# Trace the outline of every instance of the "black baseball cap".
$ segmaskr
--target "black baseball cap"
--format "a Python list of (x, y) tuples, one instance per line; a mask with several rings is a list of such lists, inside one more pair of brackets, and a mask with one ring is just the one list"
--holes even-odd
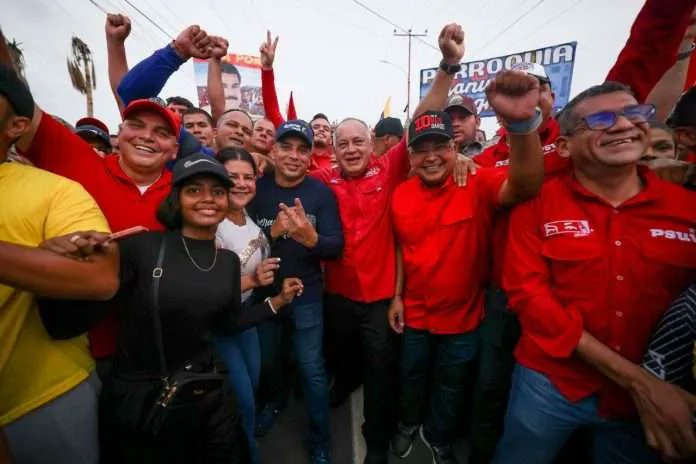
[(453, 139), (453, 130), (450, 116), (446, 112), (438, 111), (427, 111), (415, 117), (409, 126), (408, 135), (408, 145), (409, 147), (418, 141), (426, 137), (433, 136), (438, 136), (449, 140)]
[(403, 126), (401, 120), (397, 118), (391, 117), (387, 117), (380, 120), (376, 125), (374, 129), (375, 137), (382, 137), (387, 135), (391, 135), (399, 137), (403, 137)]
[(14, 112), (17, 116), (21, 116), (29, 118), (33, 118), (35, 104), (30, 91), (26, 84), (20, 78), (14, 68), (8, 66), (4, 64), (0, 64), (0, 95), (4, 96), (8, 101)]
[(666, 124), (672, 128), (681, 127), (692, 127), (696, 126), (696, 87), (692, 87), (681, 95), (668, 117), (667, 116)]
[(232, 183), (224, 166), (214, 159), (202, 153), (195, 153), (175, 164), (173, 169), (172, 184), (175, 186), (179, 186), (188, 179), (194, 176), (201, 175), (208, 175), (216, 177), (223, 182), (225, 186), (230, 187)]

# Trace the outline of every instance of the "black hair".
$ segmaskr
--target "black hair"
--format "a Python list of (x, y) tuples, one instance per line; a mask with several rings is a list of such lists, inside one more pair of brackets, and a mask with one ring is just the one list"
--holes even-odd
[(223, 61), (221, 64), (221, 69), (222, 73), (233, 74), (237, 76), (241, 84), (241, 76), (239, 71), (235, 65), (231, 63)]
[(578, 104), (587, 99), (602, 95), (619, 92), (623, 92), (635, 97), (634, 93), (629, 86), (618, 82), (611, 81), (607, 81), (601, 84), (593, 86), (580, 93), (575, 97), (557, 114), (557, 118), (561, 131), (561, 135), (570, 135), (580, 122), (580, 118), (575, 115), (573, 111)]
[(180, 194), (180, 187), (174, 185), (166, 198), (160, 203), (156, 215), (157, 220), (168, 230), (181, 230), (183, 226), (183, 217), (181, 211), (181, 207), (179, 198)]
[(314, 115), (310, 121), (310, 125), (314, 120), (319, 119), (323, 119), (329, 122), (329, 120), (327, 116), (323, 113), (318, 113)]
[(228, 161), (235, 160), (244, 161), (250, 164), (252, 167), (255, 176), (257, 173), (257, 168), (256, 163), (254, 159), (248, 151), (242, 148), (236, 147), (229, 147), (221, 149), (215, 156), (215, 159), (222, 164), (224, 164)]
[(189, 100), (183, 97), (179, 96), (174, 96), (166, 99), (166, 104), (169, 105), (173, 105), (171, 104), (186, 106), (188, 109), (195, 108), (195, 105)]
[(682, 94), (671, 111), (666, 120), (667, 125), (673, 128), (682, 127), (691, 127), (696, 126), (696, 90), (692, 86)]
[(205, 116), (211, 126), (214, 126), (212, 116), (206, 111), (200, 108), (194, 107), (193, 108), (189, 108), (184, 111), (183, 110), (182, 118), (183, 120), (183, 116), (199, 114), (201, 114)]

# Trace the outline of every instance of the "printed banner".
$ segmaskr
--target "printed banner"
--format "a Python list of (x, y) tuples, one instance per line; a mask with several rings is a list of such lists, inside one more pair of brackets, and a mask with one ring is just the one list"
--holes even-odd
[[(485, 88), (498, 72), (509, 69), (514, 65), (521, 62), (535, 62), (543, 65), (551, 81), (552, 88), (555, 93), (555, 99), (554, 110), (558, 110), (565, 106), (569, 100), (577, 42), (572, 42), (493, 58), (463, 63), (462, 70), (455, 75), (453, 85), (450, 91), (450, 96), (454, 93), (466, 95), (474, 100), (481, 118), (494, 116), (485, 95)], [(422, 99), (430, 88), (438, 68), (428, 68), (420, 70), (420, 98)]]
[[(225, 97), (226, 109), (242, 109), (246, 111), (256, 119), (264, 116), (264, 112), (261, 91), (261, 65), (260, 58), (256, 56), (229, 54), (222, 60), (222, 80)], [(208, 64), (206, 60), (194, 59), (194, 70), (200, 107), (210, 112), (210, 106), (207, 89), (207, 82)]]

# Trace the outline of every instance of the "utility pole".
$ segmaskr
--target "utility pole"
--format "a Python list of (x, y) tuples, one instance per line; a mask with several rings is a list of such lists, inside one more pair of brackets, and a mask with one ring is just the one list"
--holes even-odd
[(395, 28), (393, 35), (399, 37), (408, 37), (408, 60), (407, 83), (407, 100), (406, 119), (409, 120), (410, 106), (411, 79), (411, 45), (412, 37), (423, 37), (427, 36), (427, 30), (424, 31), (424, 33), (413, 33), (411, 28), (409, 28), (406, 33), (398, 33)]

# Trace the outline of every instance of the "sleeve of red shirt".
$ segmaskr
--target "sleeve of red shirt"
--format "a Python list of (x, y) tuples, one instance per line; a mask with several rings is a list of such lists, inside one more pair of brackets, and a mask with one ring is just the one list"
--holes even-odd
[(523, 337), (528, 338), (545, 353), (552, 357), (563, 358), (570, 356), (578, 344), (583, 331), (582, 317), (572, 306), (564, 307), (555, 297), (550, 286), (550, 271), (542, 252), (542, 238), (540, 232), (540, 218), (538, 212), (538, 200), (532, 200), (514, 208), (511, 215), (503, 273), (503, 286), (509, 299), (509, 307), (518, 315), (522, 329)]
[(406, 138), (402, 137), (401, 141), (387, 152), (384, 156), (388, 161), (389, 179), (395, 179), (399, 183), (407, 178), (410, 170), (410, 166), (406, 144)]
[(68, 178), (84, 185), (84, 176), (103, 168), (101, 159), (94, 151), (91, 146), (48, 114), (43, 111), (39, 126), (28, 150), (23, 154), (37, 167)]
[(638, 101), (643, 102), (665, 72), (674, 64), (678, 48), (690, 21), (691, 13), (696, 5), (696, 0), (671, 0), (667, 6), (663, 0), (647, 0), (638, 15), (631, 29), (630, 35), (616, 62), (607, 75), (606, 80), (616, 81), (630, 86), (635, 93)]
[(490, 168), (495, 167), (496, 161), (494, 154), (495, 148), (494, 150), (495, 145), (494, 145), (487, 148), (482, 152), (472, 158), (476, 164), (482, 167), (488, 167)]
[(269, 119), (274, 125), (276, 129), (285, 121), (280, 111), (279, 106), (274, 79), (274, 73), (273, 69), (262, 69), (261, 75), (262, 79), (262, 96), (265, 114), (267, 119)]
[(476, 178), (478, 192), (486, 205), (492, 209), (500, 207), (500, 191), (507, 178), (508, 169), (483, 168), (477, 171)]

